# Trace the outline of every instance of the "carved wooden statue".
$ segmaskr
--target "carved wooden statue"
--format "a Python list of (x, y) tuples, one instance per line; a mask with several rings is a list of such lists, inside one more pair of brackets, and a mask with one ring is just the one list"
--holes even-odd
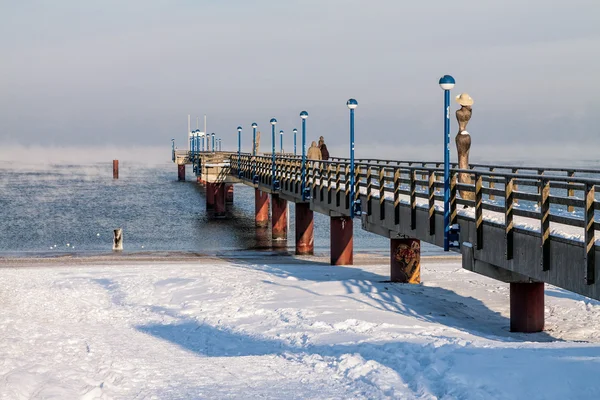
[[(472, 109), (473, 99), (468, 94), (464, 93), (456, 97), (456, 101), (461, 105), (460, 109), (456, 111), (456, 116), (459, 126), (459, 131), (455, 138), (456, 142), (458, 158), (459, 169), (469, 169), (469, 152), (471, 145), (471, 138), (466, 129), (468, 123), (472, 115)], [(460, 183), (469, 184), (473, 183), (469, 173), (459, 173), (458, 180)], [(474, 192), (459, 191), (461, 198), (469, 200), (474, 200)]]
[(257, 131), (256, 134), (256, 139), (254, 145), (253, 154), (259, 155), (260, 139), (261, 134), (260, 131)]

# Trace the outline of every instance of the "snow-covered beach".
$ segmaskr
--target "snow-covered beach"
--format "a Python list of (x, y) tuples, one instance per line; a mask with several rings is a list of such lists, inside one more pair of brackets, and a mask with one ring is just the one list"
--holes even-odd
[(0, 270), (0, 399), (187, 399), (204, 398), (347, 399), (351, 398), (496, 399), (600, 399), (600, 385), (596, 378), (600, 372), (600, 303), (551, 287), (546, 288), (546, 331), (538, 334), (517, 334), (508, 332), (508, 285), (462, 270), (459, 258), (423, 257), (422, 262), (423, 285), (390, 284), (388, 263), (384, 257), (358, 256), (354, 267), (335, 267), (319, 256), (302, 260), (275, 256), (243, 256), (231, 258), (157, 258), (16, 260), (5, 262)]

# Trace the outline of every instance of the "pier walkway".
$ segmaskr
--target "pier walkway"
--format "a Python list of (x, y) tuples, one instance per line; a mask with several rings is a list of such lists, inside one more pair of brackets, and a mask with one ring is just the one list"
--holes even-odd
[[(451, 167), (450, 206), (451, 223), (455, 237), (453, 250), (461, 252), (463, 268), (510, 284), (511, 330), (523, 332), (541, 331), (544, 323), (544, 282), (591, 298), (600, 299), (596, 232), (600, 227), (593, 217), (600, 204), (595, 198), (595, 189), (600, 183), (600, 171), (588, 169), (568, 169), (472, 164), (468, 170), (459, 170), (456, 164)], [(307, 162), (303, 186), (300, 156), (277, 154), (274, 170), (271, 155), (255, 156), (230, 152), (180, 152), (174, 159), (179, 165), (179, 179), (185, 179), (185, 164), (190, 163), (199, 182), (207, 186), (207, 207), (214, 208), (216, 217), (225, 215), (227, 199), (232, 200), (234, 183), (255, 187), (256, 226), (267, 226), (271, 220), (273, 246), (287, 237), (287, 201), (295, 203), (296, 227), (296, 254), (313, 254), (313, 211), (331, 217), (331, 265), (352, 265), (352, 227), (355, 219), (359, 219), (363, 229), (390, 239), (391, 281), (419, 283), (420, 240), (443, 247), (444, 235), (443, 206), (443, 164), (439, 162), (404, 161), (361, 159), (355, 160), (355, 192), (362, 211), (350, 218), (350, 161), (345, 158), (333, 158), (327, 161)]]

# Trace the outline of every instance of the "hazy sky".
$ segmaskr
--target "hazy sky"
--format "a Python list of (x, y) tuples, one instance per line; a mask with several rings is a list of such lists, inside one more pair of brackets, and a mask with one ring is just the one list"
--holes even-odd
[[(538, 154), (537, 146), (589, 150), (600, 147), (600, 1), (592, 0), (415, 1), (381, 0), (177, 1), (67, 0), (54, 1), (0, 0), (0, 146), (131, 146), (138, 143), (169, 148), (172, 136), (180, 147), (185, 147), (188, 113), (194, 117), (208, 114), (208, 131), (223, 137), (224, 148), (236, 147), (236, 126), (243, 125), (245, 150), (250, 150), (250, 124), (255, 120), (263, 132), (262, 151), (270, 147), (269, 119), (275, 115), (286, 134), (286, 149), (291, 150), (291, 129), (300, 126), (299, 111), (309, 111), (308, 134), (311, 140), (322, 134), (335, 153), (347, 152), (348, 112), (344, 102), (351, 96), (358, 100), (356, 128), (358, 155), (441, 159), (443, 96), (437, 82), (442, 74), (452, 74), (458, 82), (452, 96), (467, 91), (475, 100), (473, 117), (469, 126), (475, 158), (487, 150), (518, 146), (523, 154)], [(452, 138), (458, 129), (452, 117)]]

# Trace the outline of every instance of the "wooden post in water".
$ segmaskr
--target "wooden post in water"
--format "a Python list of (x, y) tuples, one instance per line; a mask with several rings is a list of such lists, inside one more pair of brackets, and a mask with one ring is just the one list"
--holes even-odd
[(113, 246), (113, 250), (116, 251), (122, 251), (123, 249), (123, 241), (122, 228), (117, 228), (119, 229), (114, 229)]
[(119, 161), (117, 160), (113, 160), (113, 179), (118, 179), (119, 177)]

